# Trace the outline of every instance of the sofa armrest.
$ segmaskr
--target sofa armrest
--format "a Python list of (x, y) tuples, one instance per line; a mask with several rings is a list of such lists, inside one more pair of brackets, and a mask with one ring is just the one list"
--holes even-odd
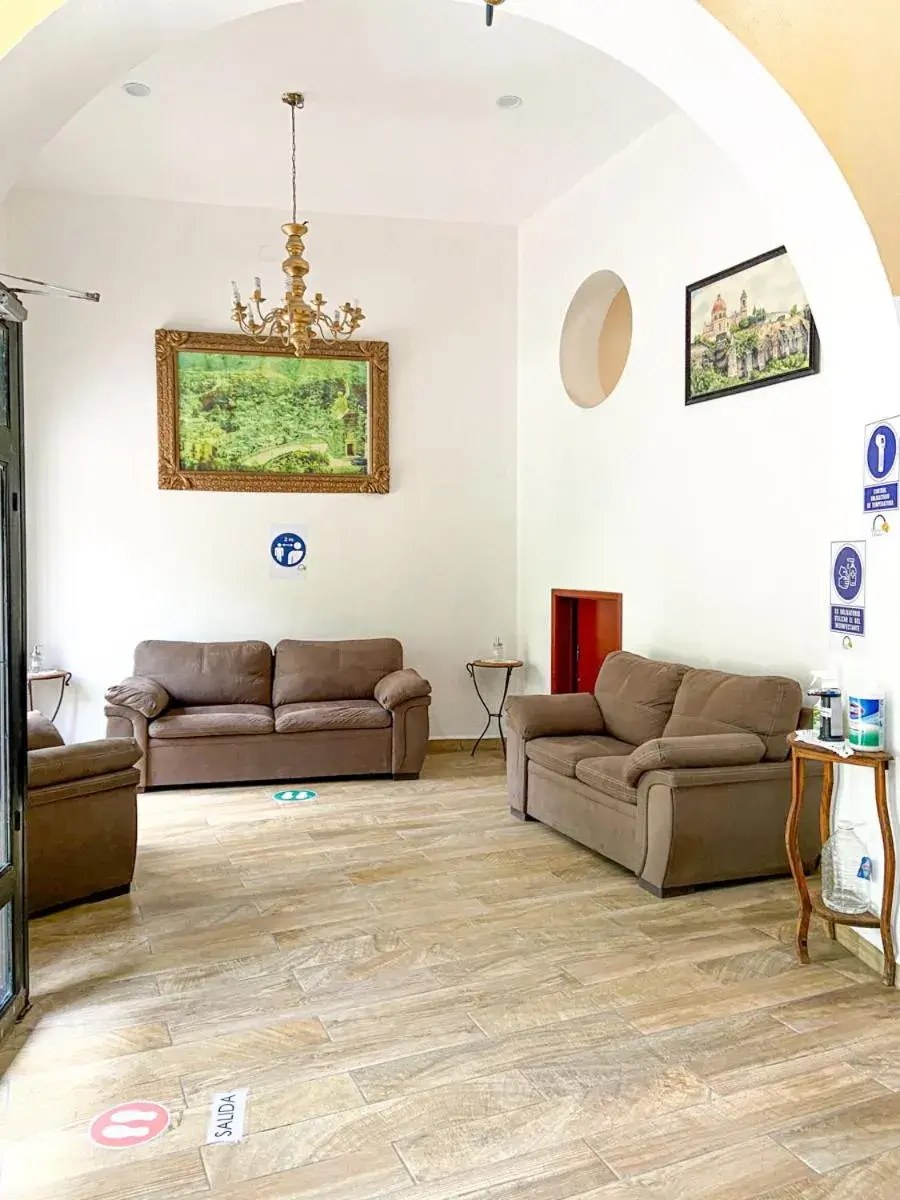
[(375, 699), (387, 710), (393, 711), (401, 705), (411, 700), (430, 696), (432, 690), (431, 684), (413, 669), (406, 668), (392, 672), (385, 676), (376, 684), (374, 692)]
[(755, 765), (763, 759), (767, 749), (764, 742), (753, 733), (723, 733), (659, 738), (643, 743), (632, 752), (625, 767), (624, 780), (630, 786), (635, 786), (641, 776), (650, 771), (684, 768), (700, 768)]
[[(789, 871), (785, 846), (785, 826), (791, 798), (790, 762), (762, 762), (753, 765), (657, 770), (644, 773), (637, 788), (638, 874), (641, 885), (659, 897), (696, 885), (785, 874)], [(822, 772), (821, 764), (809, 762), (805, 788), (812, 788), (801, 815), (800, 841), (803, 864), (811, 870), (821, 846), (819, 823), (818, 789)]]
[(170, 696), (164, 687), (156, 681), (142, 676), (132, 676), (109, 688), (105, 696), (106, 701), (113, 705), (134, 710), (151, 720), (159, 715), (170, 704)]
[(147, 786), (149, 747), (149, 719), (134, 709), (109, 704), (104, 708), (107, 719), (107, 739), (135, 739), (141, 753), (141, 759), (137, 765), (141, 776), (140, 784), (141, 790)]
[(418, 778), (428, 749), (430, 695), (420, 695), (398, 704), (392, 711), (392, 775), (396, 778)]
[(509, 699), (506, 706), (507, 721), (513, 732), (524, 741), (545, 736), (563, 736), (581, 734), (602, 734), (605, 729), (602, 712), (593, 695), (589, 693), (573, 693), (553, 695), (530, 695), (516, 696)]
[(67, 746), (49, 747), (31, 751), (28, 755), (28, 785), (30, 790), (91, 778), (124, 770), (133, 766), (141, 756), (140, 748), (134, 739), (117, 738), (94, 741)]

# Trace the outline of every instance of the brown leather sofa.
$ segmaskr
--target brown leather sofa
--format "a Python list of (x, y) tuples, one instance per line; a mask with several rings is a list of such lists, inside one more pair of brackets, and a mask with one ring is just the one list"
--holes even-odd
[(130, 890), (136, 857), (137, 823), (136, 791), (140, 776), (134, 765), (140, 756), (140, 749), (132, 739), (102, 740), (66, 746), (54, 725), (37, 711), (28, 714), (28, 788), (26, 810), (26, 885), (29, 911), (31, 915), (78, 901), (101, 898)]
[[(636, 873), (642, 886), (661, 897), (707, 883), (787, 874), (784, 834), (791, 793), (787, 735), (798, 727), (802, 698), (801, 686), (789, 678), (730, 674), (643, 658), (625, 651), (607, 656), (591, 693), (515, 697), (508, 702), (508, 787), (511, 812), (521, 819), (537, 819)], [(807, 870), (812, 870), (821, 847), (816, 805), (804, 805), (800, 847)]]
[(141, 748), (141, 787), (169, 787), (193, 784), (310, 779), (339, 776), (391, 775), (395, 778), (417, 778), (427, 750), (431, 685), (415, 671), (403, 668), (403, 646), (393, 638), (350, 641), (280, 641), (273, 652), (265, 642), (201, 643), (145, 640), (135, 650), (133, 675), (106, 692), (109, 737), (133, 737)]

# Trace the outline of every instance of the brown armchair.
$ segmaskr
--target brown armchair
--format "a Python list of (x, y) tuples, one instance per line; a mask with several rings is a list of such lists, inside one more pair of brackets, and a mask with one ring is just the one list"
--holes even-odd
[(53, 724), (38, 712), (28, 714), (28, 789), (26, 811), (26, 880), (28, 907), (31, 915), (82, 900), (95, 899), (128, 891), (133, 877), (137, 836), (136, 791), (140, 773), (134, 767), (142, 751), (132, 738), (108, 739), (66, 746)]

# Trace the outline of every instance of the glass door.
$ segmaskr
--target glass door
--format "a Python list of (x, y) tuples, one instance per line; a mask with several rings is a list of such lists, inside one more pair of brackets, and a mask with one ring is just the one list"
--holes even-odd
[(0, 284), (0, 599), (2, 606), (0, 613), (0, 1040), (27, 1004), (27, 918), (24, 875), (25, 797), (27, 771), (26, 748), (24, 549), (24, 530), (22, 449), (22, 322), (26, 314), (17, 298)]

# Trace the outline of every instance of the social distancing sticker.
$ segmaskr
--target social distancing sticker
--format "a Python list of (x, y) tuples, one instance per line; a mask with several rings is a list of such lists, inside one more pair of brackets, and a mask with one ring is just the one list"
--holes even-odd
[(103, 1112), (92, 1121), (89, 1130), (89, 1137), (93, 1143), (104, 1148), (127, 1149), (148, 1143), (165, 1132), (170, 1122), (170, 1112), (164, 1107), (154, 1102), (138, 1100), (118, 1105)]
[(311, 789), (285, 789), (274, 793), (273, 798), (276, 802), (284, 803), (301, 802), (314, 800), (317, 796), (317, 792)]

